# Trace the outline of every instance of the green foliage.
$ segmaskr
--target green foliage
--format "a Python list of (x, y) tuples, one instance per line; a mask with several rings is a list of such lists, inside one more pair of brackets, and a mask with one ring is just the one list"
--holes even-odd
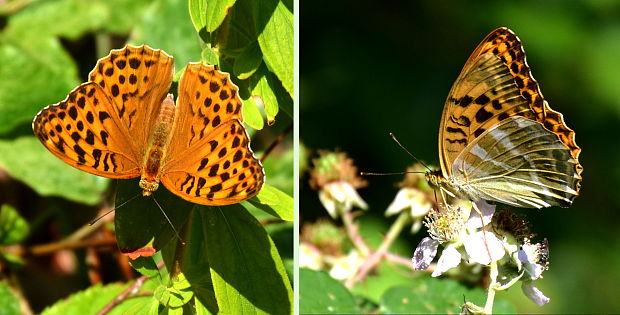
[(61, 315), (95, 314), (114, 299), (119, 294), (129, 286), (129, 284), (125, 284), (113, 283), (115, 284), (101, 285), (95, 285), (83, 291), (73, 294), (68, 298), (60, 301), (44, 310), (41, 315)]
[(320, 271), (315, 271), (308, 269), (300, 268), (299, 273), (300, 284), (301, 283), (299, 296), (300, 314), (334, 314), (359, 313), (360, 311), (357, 307), (354, 299), (351, 294), (339, 281), (335, 280), (325, 273)]
[(8, 286), (4, 282), (0, 282), (0, 305), (2, 306), (0, 310), (0, 314), (5, 315), (17, 315), (21, 314), (19, 302)]
[(3, 205), (0, 209), (0, 244), (5, 245), (15, 244), (20, 242), (28, 236), (30, 228), (28, 222), (12, 207), (8, 205)]

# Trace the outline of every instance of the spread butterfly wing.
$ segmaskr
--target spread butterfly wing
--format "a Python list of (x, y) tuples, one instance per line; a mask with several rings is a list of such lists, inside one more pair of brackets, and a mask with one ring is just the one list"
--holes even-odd
[(74, 167), (93, 174), (113, 178), (130, 178), (139, 176), (139, 158), (127, 132), (115, 115), (113, 105), (100, 86), (95, 83), (90, 82), (81, 85), (71, 92), (65, 100), (57, 104), (48, 106), (38, 113), (33, 122), (33, 129), (35, 134), (45, 147), (60, 159)]
[(128, 45), (122, 49), (111, 51), (109, 55), (99, 60), (96, 66), (89, 75), (90, 81), (98, 84), (110, 98), (114, 113), (123, 127), (128, 130), (135, 147), (139, 149), (139, 155), (143, 156), (154, 127), (163, 100), (167, 94), (171, 84), (174, 70), (173, 58), (161, 50), (151, 48), (145, 45), (137, 47)]
[(540, 123), (518, 116), (507, 119), (488, 130), (468, 144), (455, 160), (451, 168), (454, 182), (470, 196), (480, 199), (495, 201), (519, 207), (538, 208), (553, 206), (568, 206), (578, 194), (580, 176), (575, 171), (575, 166), (579, 163), (572, 156), (570, 151), (559, 139), (556, 135), (547, 130)]
[(264, 174), (262, 165), (254, 156), (249, 146), (249, 138), (242, 124), (242, 104), (237, 94), (237, 88), (230, 80), (228, 75), (201, 63), (189, 63), (179, 83), (179, 94), (177, 104), (177, 112), (168, 151), (170, 152), (164, 164), (161, 181), (172, 192), (191, 202), (208, 205), (224, 205), (236, 203), (248, 199), (257, 194), (264, 182)]

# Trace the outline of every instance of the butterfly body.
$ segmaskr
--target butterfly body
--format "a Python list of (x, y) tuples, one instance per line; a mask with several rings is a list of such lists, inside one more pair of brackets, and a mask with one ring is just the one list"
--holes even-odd
[(525, 59), (525, 53), (518, 37), (508, 28), (498, 28), (487, 36), (472, 53), (450, 91), (444, 107), (439, 135), (439, 144), (441, 171), (428, 172), (425, 177), (429, 183), (452, 197), (471, 201), (486, 200), (499, 202), (519, 207), (538, 208), (553, 206), (569, 206), (579, 193), (582, 168), (577, 159), (581, 150), (574, 142), (574, 131), (567, 127), (561, 114), (552, 110), (544, 99)]
[(242, 102), (237, 94), (238, 88), (230, 80), (229, 75), (202, 63), (189, 63), (179, 82), (177, 103), (168, 92), (174, 71), (173, 59), (164, 52), (144, 45), (137, 47), (128, 45), (124, 48), (111, 51), (110, 55), (100, 59), (89, 76), (90, 80), (71, 91), (64, 101), (46, 107), (38, 113), (33, 121), (33, 131), (45, 147), (56, 156), (73, 167), (97, 175), (117, 179), (140, 177), (140, 186), (147, 197), (158, 189), (160, 183), (186, 201), (207, 205), (226, 205), (240, 202), (256, 195), (263, 185), (265, 178), (263, 167), (249, 147), (249, 137), (242, 123)]
[(158, 189), (160, 179), (162, 162), (165, 156), (167, 147), (170, 140), (171, 132), (173, 125), (175, 113), (175, 107), (172, 94), (168, 94), (162, 103), (161, 107), (153, 133), (150, 140), (150, 145), (147, 153), (145, 157), (144, 165), (141, 172), (141, 177), (139, 185), (143, 190), (143, 196), (151, 195), (154, 191)]

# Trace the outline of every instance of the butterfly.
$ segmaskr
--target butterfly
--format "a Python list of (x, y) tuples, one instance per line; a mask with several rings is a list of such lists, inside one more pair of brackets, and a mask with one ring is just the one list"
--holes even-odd
[(575, 144), (575, 132), (566, 126), (562, 114), (551, 109), (540, 90), (530, 71), (521, 41), (510, 29), (502, 27), (491, 32), (477, 47), (468, 59), (450, 91), (444, 106), (439, 133), (439, 148), (441, 171), (426, 172), (427, 181), (440, 189), (445, 201), (445, 193), (452, 197), (471, 201), (488, 200), (525, 208), (540, 208), (554, 206), (568, 207), (579, 193), (583, 169), (578, 160), (581, 149)]
[(264, 183), (265, 177), (263, 167), (249, 147), (249, 137), (242, 123), (242, 103), (237, 93), (238, 89), (227, 74), (202, 63), (189, 63), (180, 79), (176, 104), (172, 94), (168, 94), (174, 72), (173, 58), (161, 50), (144, 45), (137, 47), (128, 45), (121, 49), (111, 51), (109, 55), (99, 60), (89, 75), (89, 81), (72, 90), (64, 101), (46, 107), (37, 114), (32, 124), (35, 135), (49, 151), (66, 163), (82, 171), (109, 178), (126, 179), (140, 176), (139, 185), (146, 197), (159, 188), (160, 181), (169, 191), (190, 202), (206, 205), (226, 205), (240, 202), (256, 195)]

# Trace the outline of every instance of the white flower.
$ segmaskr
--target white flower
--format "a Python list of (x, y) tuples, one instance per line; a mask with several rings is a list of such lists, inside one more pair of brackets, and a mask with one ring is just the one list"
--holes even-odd
[[(437, 253), (436, 247), (441, 243), (447, 243), (431, 276), (436, 277), (459, 265), (462, 259), (485, 265), (503, 258), (506, 253), (504, 244), (493, 232), (483, 229), (490, 223), (496, 207), (483, 201), (479, 201), (475, 204), (482, 214), (482, 220), (477, 211), (471, 211), (471, 202), (469, 208), (462, 205), (458, 207), (450, 206), (446, 208), (441, 212), (431, 211), (427, 217), (425, 224), (429, 230), (430, 238), (423, 239), (416, 249), (412, 261), (415, 270), (420, 270), (426, 269)], [(464, 253), (458, 250), (464, 246)]]
[(527, 297), (537, 304), (537, 305), (542, 306), (549, 302), (551, 300), (543, 294), (538, 288), (534, 286), (532, 280), (527, 280), (529, 281), (523, 281), (522, 284), (522, 290)]
[(364, 260), (356, 250), (351, 250), (347, 256), (336, 258), (332, 261), (331, 260), (332, 267), (329, 272), (330, 276), (335, 279), (340, 280), (346, 280), (354, 276), (359, 268), (363, 264)]
[(426, 197), (426, 195), (420, 189), (409, 187), (403, 187), (398, 192), (395, 198), (389, 206), (385, 214), (387, 217), (398, 213), (404, 210), (410, 209), (412, 218), (419, 218), (423, 217), (428, 213), (432, 206)]
[(542, 277), (543, 272), (548, 269), (548, 244), (545, 238), (541, 243), (531, 244), (527, 241), (522, 245), (520, 250), (518, 251), (517, 256), (530, 280), (536, 280)]
[(349, 183), (345, 181), (337, 181), (326, 184), (319, 192), (319, 199), (332, 218), (338, 218), (340, 215), (349, 211), (355, 206), (356, 206), (362, 209), (367, 209), (367, 204), (361, 198), (353, 186)]
[(303, 267), (308, 268), (315, 270), (320, 270), (323, 264), (322, 255), (320, 251), (314, 246), (305, 242), (301, 242), (299, 246), (299, 267)]

